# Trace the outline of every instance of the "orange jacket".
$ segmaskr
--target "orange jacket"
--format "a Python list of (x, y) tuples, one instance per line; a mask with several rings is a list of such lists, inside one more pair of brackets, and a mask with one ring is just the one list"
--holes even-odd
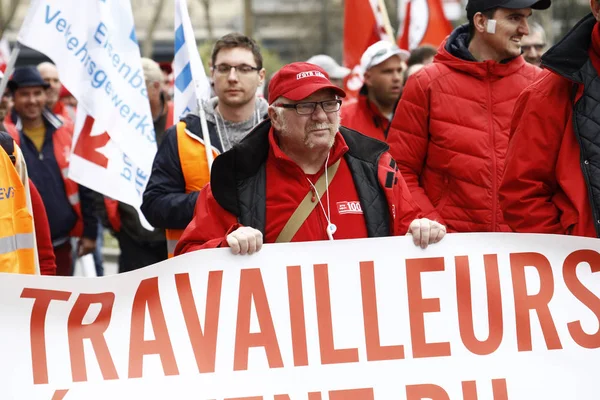
[(0, 217), (1, 221), (0, 228), (0, 272), (28, 274), (35, 274), (37, 270), (35, 251), (36, 243), (34, 233), (34, 226), (30, 209), (28, 207), (28, 190), (23, 184), (19, 175), (7, 153), (0, 147)]

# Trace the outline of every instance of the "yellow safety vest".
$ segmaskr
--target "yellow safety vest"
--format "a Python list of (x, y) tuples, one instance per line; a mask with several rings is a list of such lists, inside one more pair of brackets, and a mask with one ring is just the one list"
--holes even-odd
[[(186, 123), (179, 121), (176, 126), (177, 140), (180, 162), (185, 182), (185, 189), (186, 193), (190, 193), (194, 191), (200, 191), (204, 186), (210, 182), (210, 175), (204, 142), (199, 138), (194, 136), (186, 131)], [(176, 245), (184, 230), (166, 229), (166, 235), (169, 258), (173, 257)], [(213, 147), (213, 157), (216, 158), (218, 154)]]
[(36, 274), (36, 259), (35, 238), (33, 218), (28, 206), (27, 195), (27, 189), (21, 181), (18, 173), (6, 152), (0, 149), (0, 272), (31, 274)]

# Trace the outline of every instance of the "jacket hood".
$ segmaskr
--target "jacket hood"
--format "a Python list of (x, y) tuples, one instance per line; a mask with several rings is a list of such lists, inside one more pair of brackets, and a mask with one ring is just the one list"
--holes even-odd
[(589, 59), (588, 51), (591, 45), (592, 34), (596, 21), (591, 13), (576, 24), (563, 38), (546, 52), (542, 57), (542, 67), (549, 69), (562, 76), (575, 82), (582, 82), (579, 72)]
[(207, 122), (214, 124), (223, 145), (225, 151), (237, 144), (258, 124), (267, 117), (268, 102), (263, 98), (257, 96), (255, 103), (255, 111), (248, 120), (239, 122), (232, 122), (224, 119), (216, 110), (219, 98), (215, 97), (211, 99), (203, 102), (203, 107), (205, 111)]
[(469, 39), (468, 24), (464, 24), (456, 28), (451, 34), (440, 46), (437, 54), (434, 58), (435, 61), (446, 65), (451, 68), (455, 69), (482, 79), (493, 76), (502, 77), (513, 74), (525, 65), (524, 59), (520, 56), (501, 63), (491, 60), (481, 61), (477, 61), (470, 52), (468, 48), (469, 44)]
[[(212, 98), (202, 102), (208, 122), (216, 123), (217, 117), (216, 107), (219, 101), (217, 97)], [(261, 97), (257, 97), (255, 104), (255, 110), (257, 110), (261, 118), (265, 117), (267, 113), (268, 105), (267, 101)]]

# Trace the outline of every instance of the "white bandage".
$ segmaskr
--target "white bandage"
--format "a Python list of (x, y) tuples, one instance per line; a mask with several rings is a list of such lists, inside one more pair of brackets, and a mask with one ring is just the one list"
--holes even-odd
[(486, 29), (487, 33), (494, 34), (496, 33), (496, 25), (497, 21), (493, 19), (491, 19), (487, 21), (487, 24)]

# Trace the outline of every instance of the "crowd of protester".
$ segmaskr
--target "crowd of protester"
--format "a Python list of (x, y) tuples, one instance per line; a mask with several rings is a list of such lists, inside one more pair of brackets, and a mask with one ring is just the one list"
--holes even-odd
[[(597, 237), (600, 227), (600, 141), (597, 137), (600, 54), (600, 1), (590, 0), (591, 12), (551, 47), (542, 28), (529, 17), (550, 7), (550, 0), (470, 0), (467, 5), (468, 24), (457, 27), (438, 48), (426, 44), (409, 52), (386, 40), (369, 45), (359, 62), (364, 84), (356, 97), (350, 99), (343, 86), (351, 71), (324, 53), (284, 66), (278, 71), (265, 71), (260, 48), (252, 38), (234, 32), (217, 39), (210, 58), (210, 77), (214, 97), (202, 104), (209, 132), (203, 132), (198, 111), (177, 120), (173, 114), (172, 83), (167, 69), (150, 59), (141, 59), (158, 147), (140, 210), (155, 230), (145, 229), (135, 208), (92, 191), (67, 178), (77, 102), (62, 85), (56, 68), (51, 62), (16, 68), (0, 103), (0, 142), (10, 162), (0, 166), (17, 170), (29, 202), (16, 206), (33, 214), (33, 221), (22, 223), (35, 237), (40, 273), (71, 276), (76, 258), (94, 253), (97, 273), (103, 274), (101, 240), (107, 231), (117, 239), (120, 248), (119, 273), (141, 268), (185, 252), (228, 246), (234, 254), (253, 254), (265, 243), (360, 238), (410, 234), (416, 246), (426, 247), (441, 240), (447, 232), (519, 232), (552, 233)], [(209, 135), (214, 161), (209, 171), (204, 136)], [(270, 75), (264, 97), (258, 92)], [(19, 253), (19, 245), (3, 253)]]

